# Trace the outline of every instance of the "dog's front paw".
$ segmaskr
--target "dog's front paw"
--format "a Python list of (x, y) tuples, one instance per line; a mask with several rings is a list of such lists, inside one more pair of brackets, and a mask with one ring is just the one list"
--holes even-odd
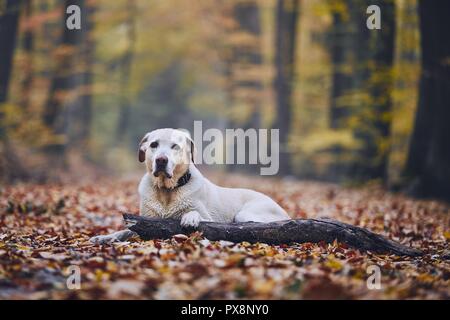
[(199, 224), (202, 219), (200, 215), (197, 211), (190, 211), (182, 216), (181, 221), (181, 225), (185, 227), (194, 227), (194, 228), (198, 227)]
[(89, 240), (91, 243), (98, 244), (108, 244), (119, 241), (119, 239), (113, 235), (98, 235), (100, 236), (95, 236), (90, 238)]

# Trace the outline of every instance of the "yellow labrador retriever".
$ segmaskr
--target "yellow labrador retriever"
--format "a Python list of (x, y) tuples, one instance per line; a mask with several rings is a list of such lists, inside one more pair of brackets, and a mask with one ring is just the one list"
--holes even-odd
[[(144, 216), (180, 219), (180, 223), (184, 226), (197, 227), (200, 221), (227, 222), (225, 223), (250, 221), (259, 222), (268, 222), (291, 219), (286, 212), (268, 196), (252, 190), (244, 189), (225, 188), (215, 185), (202, 175), (194, 164), (194, 144), (189, 135), (180, 130), (166, 128), (155, 130), (146, 134), (139, 144), (139, 162), (145, 162), (147, 171), (141, 180), (138, 188), (140, 197), (140, 214)], [(109, 235), (102, 235), (91, 238), (93, 243), (103, 243), (126, 240), (134, 234), (131, 230), (122, 230)]]

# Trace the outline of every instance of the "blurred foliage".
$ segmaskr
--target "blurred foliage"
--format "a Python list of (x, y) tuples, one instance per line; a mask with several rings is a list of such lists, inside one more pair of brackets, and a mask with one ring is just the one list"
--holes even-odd
[[(91, 95), (93, 99), (88, 145), (77, 151), (94, 163), (106, 163), (112, 169), (120, 172), (136, 169), (135, 148), (141, 136), (147, 131), (164, 126), (192, 128), (193, 120), (204, 120), (204, 127), (272, 127), (276, 110), (273, 97), (275, 10), (276, 0), (251, 1), (245, 0), (192, 2), (175, 0), (154, 1), (136, 0), (88, 0), (87, 7), (94, 8), (92, 29), (87, 30), (89, 39), (95, 44), (94, 63), (92, 67), (93, 81), (89, 86), (77, 89), (77, 95)], [(354, 12), (364, 12), (368, 2), (361, 0), (302, 0), (298, 26), (292, 118), (289, 147), (294, 175), (342, 180), (351, 179), (354, 165), (376, 163), (388, 155), (389, 180), (395, 183), (399, 178), (406, 158), (417, 98), (417, 86), (419, 70), (419, 45), (417, 0), (395, 0), (395, 58), (393, 66), (381, 67), (369, 58), (357, 60), (358, 46), (349, 48), (345, 62), (334, 66), (330, 52), (330, 35), (333, 31), (333, 17), (339, 17), (346, 28), (340, 29), (347, 38), (356, 37), (359, 25)], [(3, 122), (22, 155), (32, 162), (32, 155), (46, 152), (48, 146), (63, 142), (69, 144), (67, 137), (55, 134), (42, 121), (49, 93), (52, 75), (61, 55), (70, 55), (77, 63), (77, 70), (65, 70), (69, 73), (85, 72), (85, 64), (77, 49), (61, 45), (64, 0), (32, 1), (32, 16), (21, 15), (19, 36), (15, 53), (9, 101), (3, 108), (6, 115)], [(332, 98), (333, 74), (337, 70), (354, 81), (364, 71), (370, 74), (337, 97)], [(338, 128), (330, 126), (330, 108), (334, 98), (336, 107), (350, 110)], [(243, 7), (256, 13), (255, 25), (248, 27), (244, 19), (239, 20), (239, 12)], [(32, 31), (34, 47), (31, 53), (22, 45), (27, 29)], [(378, 135), (377, 121), (390, 124), (391, 134), (387, 137)], [(392, 99), (392, 109), (381, 113), (371, 106), (384, 103), (383, 99)], [(376, 155), (366, 159), (359, 152), (370, 144), (376, 145)], [(118, 126), (125, 111), (128, 118), (123, 136), (119, 134)], [(32, 85), (24, 92), (23, 80), (32, 73)], [(367, 46), (375, 53), (376, 40), (372, 35)], [(61, 98), (66, 106), (71, 96), (61, 91)], [(373, 86), (386, 91), (375, 95), (370, 91)], [(25, 95), (29, 104), (25, 107), (20, 105)], [(58, 110), (67, 117), (73, 116), (66, 110)], [(252, 61), (247, 58), (253, 54), (260, 57)], [(393, 88), (385, 86), (393, 78)], [(358, 17), (365, 23), (367, 15)], [(257, 32), (250, 31), (256, 25)]]

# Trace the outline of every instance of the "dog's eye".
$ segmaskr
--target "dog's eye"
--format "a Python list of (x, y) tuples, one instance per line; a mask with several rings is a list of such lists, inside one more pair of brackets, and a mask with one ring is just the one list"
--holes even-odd
[(158, 142), (152, 142), (150, 145), (151, 148), (157, 148), (158, 146)]
[(171, 148), (174, 150), (179, 150), (180, 148), (181, 147), (177, 144), (173, 144)]

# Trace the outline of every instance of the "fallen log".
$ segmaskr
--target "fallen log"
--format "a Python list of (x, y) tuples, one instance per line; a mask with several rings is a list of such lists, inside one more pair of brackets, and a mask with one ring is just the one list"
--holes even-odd
[(274, 245), (306, 242), (317, 243), (323, 241), (327, 243), (331, 243), (336, 240), (356, 249), (378, 253), (386, 253), (412, 257), (422, 255), (420, 250), (408, 247), (378, 235), (363, 228), (354, 226), (331, 219), (301, 219), (281, 221), (266, 223), (249, 222), (241, 223), (229, 223), (201, 222), (197, 229), (181, 227), (179, 220), (151, 218), (124, 213), (123, 217), (127, 227), (138, 234), (143, 240), (158, 239), (165, 239), (177, 234), (189, 234), (194, 231), (200, 231), (205, 238), (213, 241), (224, 240), (236, 243), (246, 241), (252, 243), (260, 242)]

